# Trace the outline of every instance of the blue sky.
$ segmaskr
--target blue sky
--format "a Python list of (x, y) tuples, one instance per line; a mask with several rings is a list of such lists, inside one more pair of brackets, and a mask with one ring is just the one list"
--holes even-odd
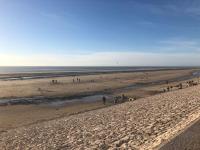
[(200, 2), (199, 0), (169, 0), (167, 1), (155, 0), (66, 0), (0, 0), (0, 65), (62, 65), (66, 66), (71, 65), (134, 65), (200, 65), (198, 58), (200, 58)]

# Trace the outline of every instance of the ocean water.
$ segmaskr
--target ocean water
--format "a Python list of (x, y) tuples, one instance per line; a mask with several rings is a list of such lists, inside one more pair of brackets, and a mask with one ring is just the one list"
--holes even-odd
[(0, 67), (0, 74), (7, 74), (24, 73), (81, 73), (86, 72), (84, 73), (97, 72), (106, 72), (123, 71), (135, 71), (152, 70), (158, 70), (167, 69), (171, 69), (184, 68), (182, 67), (63, 67), (59, 66), (55, 67), (41, 67), (34, 66), (30, 67)]

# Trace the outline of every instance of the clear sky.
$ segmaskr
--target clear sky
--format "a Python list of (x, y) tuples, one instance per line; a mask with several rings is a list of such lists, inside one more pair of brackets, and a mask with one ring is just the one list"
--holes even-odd
[(69, 66), (77, 65), (78, 66), (85, 65), (89, 66), (98, 65), (119, 65), (123, 66), (154, 65), (200, 65), (200, 0), (105, 0), (0, 0), (0, 66), (11, 65), (39, 65), (43, 66), (47, 65), (54, 66), (60, 65)]

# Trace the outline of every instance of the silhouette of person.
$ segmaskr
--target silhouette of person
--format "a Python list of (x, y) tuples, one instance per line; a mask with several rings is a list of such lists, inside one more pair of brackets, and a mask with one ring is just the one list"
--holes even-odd
[(106, 103), (106, 97), (104, 96), (102, 98), (104, 106)]

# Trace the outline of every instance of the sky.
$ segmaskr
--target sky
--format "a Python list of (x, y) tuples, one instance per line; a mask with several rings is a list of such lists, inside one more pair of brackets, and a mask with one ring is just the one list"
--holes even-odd
[(0, 0), (0, 66), (200, 66), (200, 0), (169, 0), (165, 1), (159, 0)]

